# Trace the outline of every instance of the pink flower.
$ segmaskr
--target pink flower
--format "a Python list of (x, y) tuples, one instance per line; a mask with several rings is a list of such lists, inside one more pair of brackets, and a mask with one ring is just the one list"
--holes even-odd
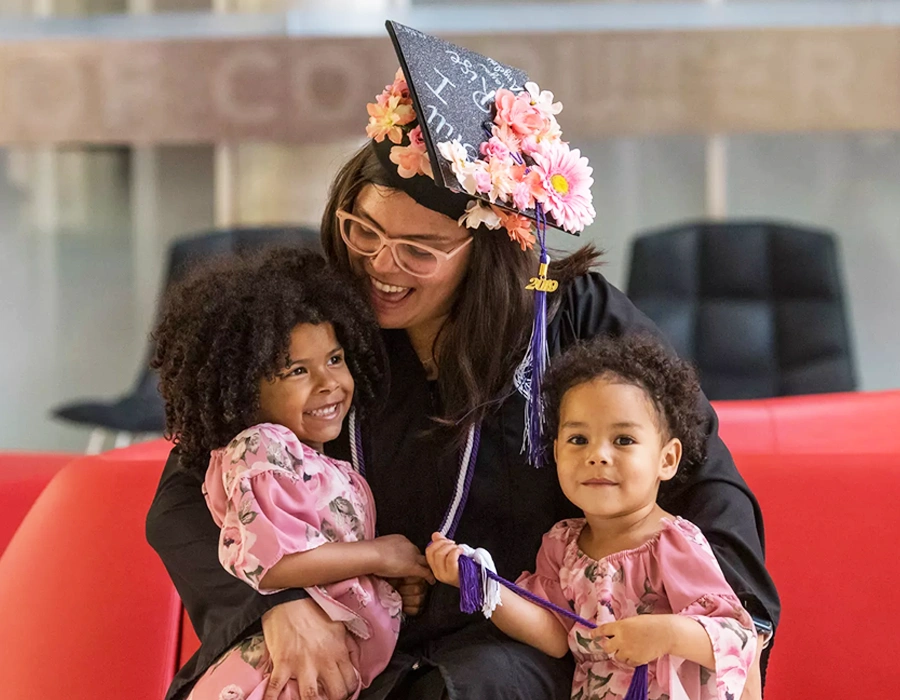
[(521, 149), (524, 154), (528, 155), (532, 155), (549, 145), (560, 141), (562, 133), (560, 127), (554, 118), (547, 122), (545, 129), (538, 133), (525, 137), (521, 142)]
[(370, 116), (366, 131), (368, 136), (378, 142), (383, 141), (386, 135), (393, 143), (398, 144), (402, 143), (403, 133), (401, 127), (415, 120), (416, 116), (411, 104), (405, 104), (400, 96), (395, 95), (388, 98), (385, 105), (377, 103), (369, 103), (366, 108)]
[(510, 158), (492, 158), (485, 164), (490, 175), (491, 186), (489, 190), (489, 198), (492, 203), (498, 200), (504, 203), (508, 202), (524, 172), (526, 168), (517, 164)]
[(429, 176), (433, 179), (433, 171), (422, 134), (421, 127), (417, 126), (409, 133), (410, 141), (409, 146), (392, 146), (389, 159), (398, 166), (398, 174), (404, 178), (411, 178), (420, 174)]
[(591, 168), (586, 157), (582, 157), (578, 149), (570, 150), (567, 143), (560, 141), (555, 143), (544, 144), (541, 149), (532, 154), (535, 163), (533, 169), (541, 175), (547, 196), (545, 204), (547, 213), (551, 215), (556, 223), (567, 231), (574, 233), (581, 231), (594, 220), (595, 216), (590, 188), (593, 182)]
[(514, 134), (519, 137), (524, 137), (541, 132), (545, 126), (545, 119), (541, 110), (531, 103), (529, 94), (525, 92), (517, 96), (507, 89), (499, 89), (496, 94), (495, 101), (497, 112), (494, 122), (500, 126), (507, 125)]
[(498, 216), (502, 227), (506, 230), (511, 240), (518, 243), (523, 252), (532, 248), (535, 244), (536, 238), (532, 231), (532, 221), (526, 217), (516, 213), (508, 212), (497, 207), (492, 208)]
[(499, 125), (495, 123), (492, 127), (493, 138), (495, 138), (504, 145), (510, 151), (519, 153), (521, 146), (520, 140), (509, 125), (503, 123)]
[[(393, 83), (385, 88), (392, 95), (399, 96), (405, 99), (410, 97), (409, 90), (402, 68), (398, 68), (395, 74), (395, 77)], [(552, 93), (549, 92), (551, 100), (552, 100)]]
[(488, 159), (496, 158), (505, 159), (511, 158), (510, 150), (509, 146), (496, 136), (492, 136), (489, 140), (481, 144), (480, 149), (482, 156)]
[[(382, 93), (376, 97), (377, 104), (383, 107), (386, 107), (391, 97), (400, 97), (402, 103), (407, 104), (411, 104), (409, 89), (401, 69), (398, 68), (394, 81), (391, 85), (387, 85)], [(403, 102), (405, 100), (409, 100), (409, 102)]]
[(545, 202), (548, 196), (544, 186), (544, 180), (540, 173), (533, 169), (529, 169), (517, 183), (513, 193), (513, 200), (517, 208), (521, 210), (526, 210), (534, 208), (536, 202)]
[(472, 174), (473, 174), (476, 186), (476, 190), (478, 193), (487, 194), (491, 192), (492, 188), (492, 180), (490, 172), (485, 168), (482, 162), (478, 161), (472, 164)]
[(228, 513), (220, 535), (219, 546), (219, 555), (222, 565), (231, 570), (237, 577), (249, 582), (258, 583), (259, 574), (257, 571), (260, 565), (259, 560), (249, 552), (257, 537), (253, 533), (237, 524), (233, 511)]
[(414, 146), (423, 150), (425, 150), (426, 146), (421, 126), (417, 126), (409, 132), (410, 146)]

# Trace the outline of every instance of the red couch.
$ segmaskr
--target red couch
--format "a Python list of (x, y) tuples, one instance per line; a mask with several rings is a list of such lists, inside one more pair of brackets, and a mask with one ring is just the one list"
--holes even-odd
[[(852, 697), (889, 698), (888, 681), (900, 617), (891, 604), (894, 580), (900, 575), (895, 539), (900, 530), (900, 391), (718, 403), (722, 434), (733, 451), (739, 467), (759, 497), (766, 519), (768, 561), (783, 598), (784, 613), (770, 667), (766, 698), (773, 700), (796, 700)], [(0, 558), (0, 686), (8, 697), (36, 699), (63, 697), (74, 700), (122, 697), (132, 700), (159, 700), (178, 666), (195, 650), (197, 642), (164, 569), (144, 539), (144, 519), (169, 445), (160, 441), (69, 462), (68, 456), (0, 455), (0, 546), (7, 540), (18, 513), (28, 511)], [(22, 488), (23, 474), (32, 476), (29, 486)]]

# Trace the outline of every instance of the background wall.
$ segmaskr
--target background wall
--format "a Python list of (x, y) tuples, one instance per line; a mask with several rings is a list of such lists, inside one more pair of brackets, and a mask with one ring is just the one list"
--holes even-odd
[[(866, 46), (863, 33), (849, 32), (838, 67), (819, 51), (823, 36), (813, 31), (791, 46), (804, 48), (805, 61), (790, 63), (791, 73), (781, 85), (778, 30), (770, 39), (748, 41), (728, 59), (729, 42), (693, 43), (673, 69), (665, 47), (680, 45), (670, 33), (658, 42), (651, 33), (597, 47), (597, 64), (572, 66), (581, 78), (568, 78), (572, 95), (548, 82), (566, 104), (577, 104), (580, 93), (594, 95), (591, 109), (604, 109), (603, 99), (620, 98), (616, 129), (628, 128), (628, 114), (634, 114), (636, 136), (617, 135), (594, 117), (571, 115), (591, 128), (576, 141), (594, 165), (596, 222), (580, 240), (554, 231), (550, 244), (568, 250), (589, 239), (607, 251), (604, 273), (616, 286), (626, 285), (630, 240), (642, 230), (703, 216), (711, 210), (710, 156), (724, 155), (724, 189), (711, 199), (729, 217), (771, 217), (834, 230), (840, 241), (861, 389), (873, 390), (900, 387), (900, 134), (876, 129), (879, 119), (900, 124), (900, 74), (878, 58), (897, 49), (891, 40), (860, 58), (853, 46)], [(99, 143), (15, 144), (0, 151), (0, 449), (84, 449), (88, 433), (50, 420), (51, 407), (80, 397), (112, 397), (128, 391), (147, 355), (147, 335), (153, 323), (169, 242), (176, 236), (230, 223), (316, 223), (333, 173), (361, 141), (366, 118), (364, 104), (359, 104), (359, 139), (346, 134), (337, 143), (316, 135), (315, 143), (275, 143), (260, 138), (188, 145)], [(278, 0), (193, 1), (113, 0), (0, 0), (0, 14), (89, 15), (97, 12), (170, 10), (279, 11), (292, 4)], [(784, 133), (770, 130), (779, 113), (784, 85), (814, 86), (798, 98), (790, 89), (793, 119), (822, 119), (804, 132)], [(723, 151), (709, 150), (707, 108), (713, 106), (732, 134), (722, 137)], [(771, 133), (746, 133), (739, 121), (754, 113)], [(747, 100), (749, 111), (715, 101), (724, 93)], [(410, 4), (398, 0), (381, 0), (386, 13)], [(655, 135), (641, 124), (678, 132), (682, 135)], [(554, 52), (543, 67), (557, 66), (565, 52)], [(872, 96), (884, 95), (889, 107), (874, 109)], [(860, 7), (865, 3), (835, 1), (823, 5)], [(676, 106), (668, 123), (659, 106)], [(872, 30), (882, 43), (894, 35)], [(347, 12), (354, 11), (356, 0), (343, 0)], [(869, 61), (882, 66), (879, 71), (864, 70)], [(139, 125), (140, 109), (126, 121)], [(670, 71), (654, 74), (654, 64)], [(14, 133), (5, 122), (0, 133)], [(203, 114), (195, 120), (202, 132)], [(685, 114), (697, 123), (682, 123)]]

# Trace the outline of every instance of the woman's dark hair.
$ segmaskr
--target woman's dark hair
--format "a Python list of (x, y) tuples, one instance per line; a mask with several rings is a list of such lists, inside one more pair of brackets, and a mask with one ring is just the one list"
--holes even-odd
[(702, 464), (706, 450), (705, 428), (706, 420), (701, 401), (701, 392), (697, 374), (692, 366), (672, 353), (655, 338), (645, 333), (620, 337), (602, 336), (575, 345), (553, 361), (542, 386), (545, 404), (546, 437), (551, 444), (557, 434), (562, 400), (567, 391), (577, 386), (601, 377), (608, 377), (640, 388), (646, 393), (656, 410), (660, 428), (666, 439), (679, 438), (683, 447), (680, 476), (685, 476), (687, 472), (684, 468)]
[(161, 392), (166, 402), (167, 435), (179, 443), (185, 464), (206, 468), (209, 451), (227, 444), (235, 435), (258, 421), (260, 380), (272, 379), (287, 363), (291, 331), (299, 324), (331, 323), (355, 382), (354, 405), (364, 411), (382, 397), (388, 369), (378, 325), (356, 282), (329, 267), (321, 256), (308, 250), (277, 248), (251, 257), (234, 257), (212, 261), (198, 269), (168, 295), (161, 320), (153, 335), (157, 347), (150, 366), (159, 371)]
[[(469, 424), (479, 420), (509, 389), (514, 370), (523, 357), (530, 334), (533, 315), (533, 293), (525, 289), (528, 279), (536, 274), (538, 263), (537, 251), (524, 252), (509, 240), (504, 231), (492, 231), (483, 227), (474, 231), (468, 270), (459, 287), (467, 292), (457, 296), (447, 322), (438, 334), (434, 351), (439, 364), (438, 387), (443, 407), (441, 423), (455, 426), (455, 437), (461, 441)], [(350, 159), (338, 174), (332, 186), (322, 222), (322, 244), (329, 261), (344, 271), (350, 272), (349, 257), (337, 223), (337, 209), (351, 210), (360, 191), (369, 184), (391, 187), (386, 175), (372, 147), (368, 143)], [(596, 265), (600, 253), (590, 244), (566, 257), (551, 263), (549, 276), (564, 285)], [(558, 292), (550, 296), (557, 304), (562, 295)]]

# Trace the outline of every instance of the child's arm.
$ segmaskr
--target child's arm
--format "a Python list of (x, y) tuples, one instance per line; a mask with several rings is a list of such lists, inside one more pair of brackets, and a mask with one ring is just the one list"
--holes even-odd
[(373, 574), (384, 577), (419, 577), (434, 581), (425, 558), (416, 546), (402, 535), (389, 535), (366, 541), (328, 543), (309, 550), (285, 555), (266, 572), (259, 582), (259, 589), (304, 588), (332, 583), (363, 575)]
[(693, 662), (712, 670), (716, 668), (715, 658), (712, 643), (704, 627), (693, 618), (672, 614), (653, 615), (648, 613), (601, 625), (592, 633), (604, 651), (623, 663), (636, 666), (644, 664), (668, 654)]
[[(551, 612), (520, 597), (509, 590), (504, 589), (501, 593), (503, 603), (494, 610), (491, 620), (500, 629), (510, 637), (540, 650), (549, 655), (559, 658), (568, 653), (567, 631)], [(437, 580), (459, 588), (459, 576), (458, 561), (461, 551), (456, 543), (435, 532), (432, 543), (426, 550), (426, 558)]]

